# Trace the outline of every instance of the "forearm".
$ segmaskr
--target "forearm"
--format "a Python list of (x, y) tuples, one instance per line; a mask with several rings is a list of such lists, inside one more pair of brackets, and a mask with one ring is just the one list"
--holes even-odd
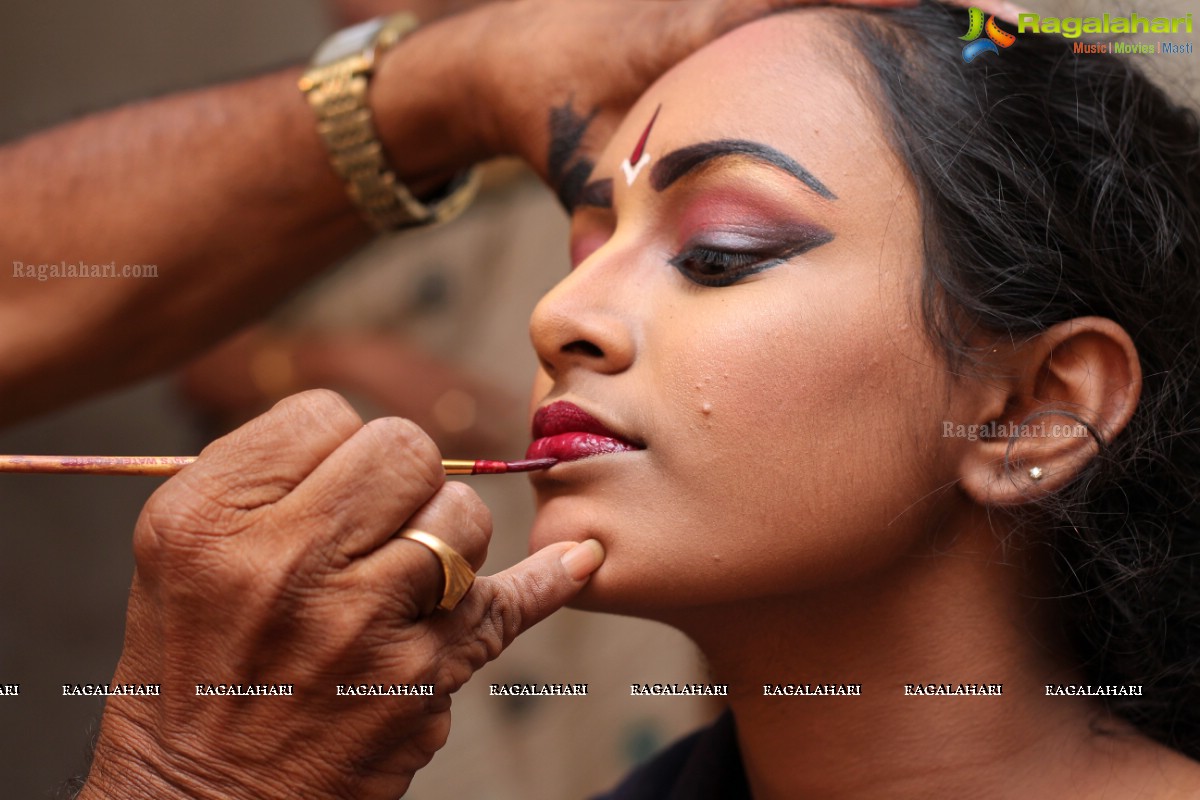
[[(368, 236), (327, 163), (292, 71), (125, 107), (60, 127), (0, 149), (0, 205), (9, 211), (0, 233), (0, 388), (0, 421), (6, 422), (57, 403), (141, 377), (191, 353), (264, 310), (306, 278)], [(115, 264), (119, 277), (36, 279), (36, 264)], [(120, 277), (125, 264), (154, 265), (158, 277)]]
[[(180, 361), (262, 314), (306, 280), (369, 240), (371, 233), (348, 198), (315, 131), (315, 117), (296, 86), (299, 68), (246, 81), (145, 102), (90, 117), (0, 148), (0, 207), (7, 209), (0, 236), (0, 424), (148, 375)], [(397, 170), (417, 191), (434, 186), (470, 161), (432, 120), (450, 106), (450, 92), (443, 81), (440, 96), (400, 89), (381, 96)], [(394, 50), (394, 72), (421, 87), (424, 30)], [(38, 265), (114, 265), (117, 277), (38, 279)], [(153, 265), (157, 277), (123, 277), (124, 265)]]

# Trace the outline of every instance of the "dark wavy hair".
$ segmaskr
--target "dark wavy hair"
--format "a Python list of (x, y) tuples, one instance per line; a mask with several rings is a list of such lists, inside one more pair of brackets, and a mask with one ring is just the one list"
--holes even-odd
[(913, 8), (837, 14), (874, 73), (865, 88), (878, 104), (893, 146), (907, 165), (919, 197), (925, 248), (923, 311), (927, 330), (954, 366), (977, 364), (971, 345), (985, 332), (1020, 342), (1074, 316), (1099, 315), (1121, 324), (1135, 341), (1144, 374), (1142, 397), (1128, 428), (1108, 442), (1093, 428), (1100, 452), (1070, 484), (1021, 508), (1017, 518), (1026, 534), (1051, 545), (1070, 633), (1090, 684), (1143, 684), (1144, 696), (1109, 698), (1109, 707), (1154, 738), (1193, 757), (1200, 757), (1200, 380), (1200, 130), (1195, 113), (1174, 103), (1129, 62), (1111, 55), (1072, 53), (1070, 39), (1022, 33), (1013, 47), (964, 64), (959, 36), (969, 29), (967, 11), (927, 2)]

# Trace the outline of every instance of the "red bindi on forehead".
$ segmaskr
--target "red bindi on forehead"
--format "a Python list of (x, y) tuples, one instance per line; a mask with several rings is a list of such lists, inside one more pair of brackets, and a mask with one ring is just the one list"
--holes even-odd
[(637, 164), (643, 155), (648, 137), (662, 108), (661, 103), (656, 109), (649, 122), (640, 137), (635, 147), (628, 160), (632, 164)]
[(643, 167), (649, 162), (650, 158), (645, 152), (645, 147), (650, 133), (662, 107), (661, 103), (656, 109), (651, 119), (641, 135), (630, 157), (620, 165), (625, 175), (627, 184), (631, 186)]

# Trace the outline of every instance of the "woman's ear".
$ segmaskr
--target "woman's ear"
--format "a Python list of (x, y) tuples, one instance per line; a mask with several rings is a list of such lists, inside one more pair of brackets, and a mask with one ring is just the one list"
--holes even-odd
[(983, 420), (980, 430), (994, 434), (978, 439), (961, 451), (959, 485), (972, 499), (983, 505), (1017, 505), (1058, 489), (1071, 480), (1099, 451), (1098, 439), (1109, 443), (1130, 421), (1140, 396), (1142, 375), (1136, 348), (1126, 330), (1111, 320), (1099, 317), (1080, 317), (1055, 325), (1011, 353), (1010, 373), (1014, 378), (999, 384), (1006, 393), (1003, 410), (997, 419)]

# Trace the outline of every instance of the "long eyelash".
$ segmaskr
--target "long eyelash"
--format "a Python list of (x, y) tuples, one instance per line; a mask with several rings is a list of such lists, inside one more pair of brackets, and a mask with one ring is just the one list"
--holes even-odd
[(684, 255), (689, 258), (695, 259), (706, 265), (717, 266), (727, 269), (747, 266), (754, 263), (761, 258), (760, 254), (731, 251), (715, 250), (703, 247), (696, 247)]
[[(686, 279), (703, 286), (714, 287), (729, 286), (748, 276), (780, 264), (833, 240), (832, 234), (822, 232), (782, 252), (751, 252), (732, 250), (723, 250), (697, 245), (676, 256), (669, 261)], [(697, 262), (701, 269), (694, 268)]]
[[(721, 287), (730, 285), (748, 275), (779, 263), (782, 259), (757, 253), (717, 250), (700, 246), (696, 246), (671, 259), (669, 263), (682, 273), (687, 279), (704, 286)], [(716, 268), (710, 270), (703, 268)], [(694, 268), (698, 265), (701, 269)]]

